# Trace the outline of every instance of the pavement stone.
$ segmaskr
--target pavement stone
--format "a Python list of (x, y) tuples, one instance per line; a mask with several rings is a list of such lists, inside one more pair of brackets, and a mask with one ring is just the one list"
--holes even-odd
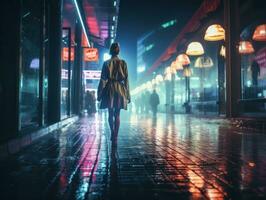
[(215, 118), (203, 118), (186, 115), (178, 115), (158, 114), (156, 118), (148, 115), (139, 115), (123, 112), (121, 118), (121, 125), (117, 146), (111, 144), (106, 112), (102, 112), (91, 116), (85, 116), (75, 123), (70, 124), (39, 139), (18, 153), (0, 161), (0, 199), (91, 199), (95, 200), (110, 199), (152, 199), (156, 200), (179, 199), (266, 199), (266, 134), (257, 131), (238, 129), (227, 120)]

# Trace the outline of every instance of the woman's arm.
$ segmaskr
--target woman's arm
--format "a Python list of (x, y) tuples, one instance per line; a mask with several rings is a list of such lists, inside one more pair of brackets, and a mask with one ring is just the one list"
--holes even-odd
[(129, 87), (128, 72), (127, 65), (125, 61), (124, 60), (125, 74), (125, 83), (126, 93), (126, 97), (129, 103), (131, 102), (130, 91)]

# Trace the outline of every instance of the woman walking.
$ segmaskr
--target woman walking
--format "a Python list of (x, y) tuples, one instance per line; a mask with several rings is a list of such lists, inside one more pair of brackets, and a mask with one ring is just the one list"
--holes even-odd
[(125, 61), (120, 59), (118, 55), (120, 51), (119, 43), (113, 43), (110, 48), (111, 59), (105, 61), (102, 68), (101, 77), (98, 88), (97, 95), (97, 100), (100, 101), (100, 109), (108, 108), (108, 114), (109, 112), (108, 120), (111, 132), (111, 138), (112, 142), (116, 143), (120, 124), (120, 109), (127, 109), (127, 104), (130, 103), (130, 98), (128, 78), (128, 74), (127, 65)]

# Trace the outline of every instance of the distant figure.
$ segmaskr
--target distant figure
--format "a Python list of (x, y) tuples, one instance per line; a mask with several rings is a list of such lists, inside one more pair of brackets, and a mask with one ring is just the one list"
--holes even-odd
[(155, 89), (154, 88), (152, 95), (151, 93), (149, 102), (153, 113), (153, 116), (156, 116), (157, 112), (157, 108), (160, 103), (159, 97), (158, 94), (157, 94)]
[(127, 104), (130, 103), (130, 96), (129, 89), (128, 74), (127, 65), (125, 61), (120, 59), (118, 55), (120, 51), (119, 43), (113, 43), (110, 48), (111, 59), (105, 61), (102, 68), (101, 77), (98, 88), (97, 95), (97, 100), (100, 101), (100, 109), (108, 108), (109, 115), (108, 120), (111, 132), (111, 139), (113, 143), (117, 143), (117, 138), (120, 125), (120, 109), (127, 109)]
[(260, 69), (259, 65), (255, 59), (254, 59), (251, 66), (252, 83), (253, 86), (258, 86), (258, 77), (260, 74)]

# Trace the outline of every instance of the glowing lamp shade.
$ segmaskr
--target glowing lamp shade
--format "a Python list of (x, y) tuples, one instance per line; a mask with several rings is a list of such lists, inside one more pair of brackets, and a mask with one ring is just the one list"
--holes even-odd
[(193, 65), (197, 68), (208, 68), (213, 66), (213, 62), (211, 58), (208, 56), (202, 56), (198, 58), (197, 58), (195, 62), (195, 65)]
[(164, 80), (171, 81), (172, 77), (171, 74), (166, 74)]
[(156, 80), (157, 85), (158, 84), (163, 81), (163, 76), (159, 74), (159, 76), (158, 74), (155, 78)]
[(176, 61), (173, 61), (171, 64), (170, 68), (171, 70), (171, 74), (175, 74), (176, 72)]
[(214, 25), (209, 26), (206, 31), (205, 33), (204, 40), (209, 41), (217, 41), (224, 40), (225, 38), (225, 31), (221, 25), (217, 24), (212, 24)]
[(256, 41), (266, 41), (266, 24), (262, 24), (262, 25), (257, 26), (253, 34), (253, 35), (252, 39)]
[(182, 63), (180, 64), (184, 66), (185, 65), (189, 65), (190, 64), (190, 60), (188, 56), (185, 54), (181, 54), (177, 56), (176, 61), (180, 63)]
[(225, 58), (226, 54), (226, 50), (225, 46), (222, 45), (220, 51), (220, 55)]
[(153, 86), (154, 85), (156, 84), (156, 79), (155, 78), (153, 79), (152, 80), (151, 82)]
[(194, 56), (199, 56), (204, 54), (204, 50), (202, 45), (200, 44), (202, 43), (196, 42), (191, 42), (188, 46), (186, 53), (187, 55)]
[(153, 82), (149, 81), (145, 84), (146, 88), (147, 89), (152, 89), (152, 83)]
[(183, 76), (186, 77), (190, 77), (192, 75), (192, 71), (190, 67), (185, 67), (183, 71)]
[(175, 67), (176, 71), (183, 70), (183, 65), (179, 62), (175, 61)]
[(167, 67), (166, 68), (164, 72), (164, 74), (167, 74), (165, 75), (170, 74), (171, 74), (171, 67), (169, 66)]
[(252, 42), (246, 41), (241, 41), (239, 45), (239, 53), (242, 54), (250, 54), (254, 52), (254, 49), (251, 43)]
[[(142, 91), (146, 89), (147, 89), (147, 85), (146, 84), (142, 84), (140, 87), (141, 92)], [(150, 82), (150, 84), (151, 84), (151, 83)]]

